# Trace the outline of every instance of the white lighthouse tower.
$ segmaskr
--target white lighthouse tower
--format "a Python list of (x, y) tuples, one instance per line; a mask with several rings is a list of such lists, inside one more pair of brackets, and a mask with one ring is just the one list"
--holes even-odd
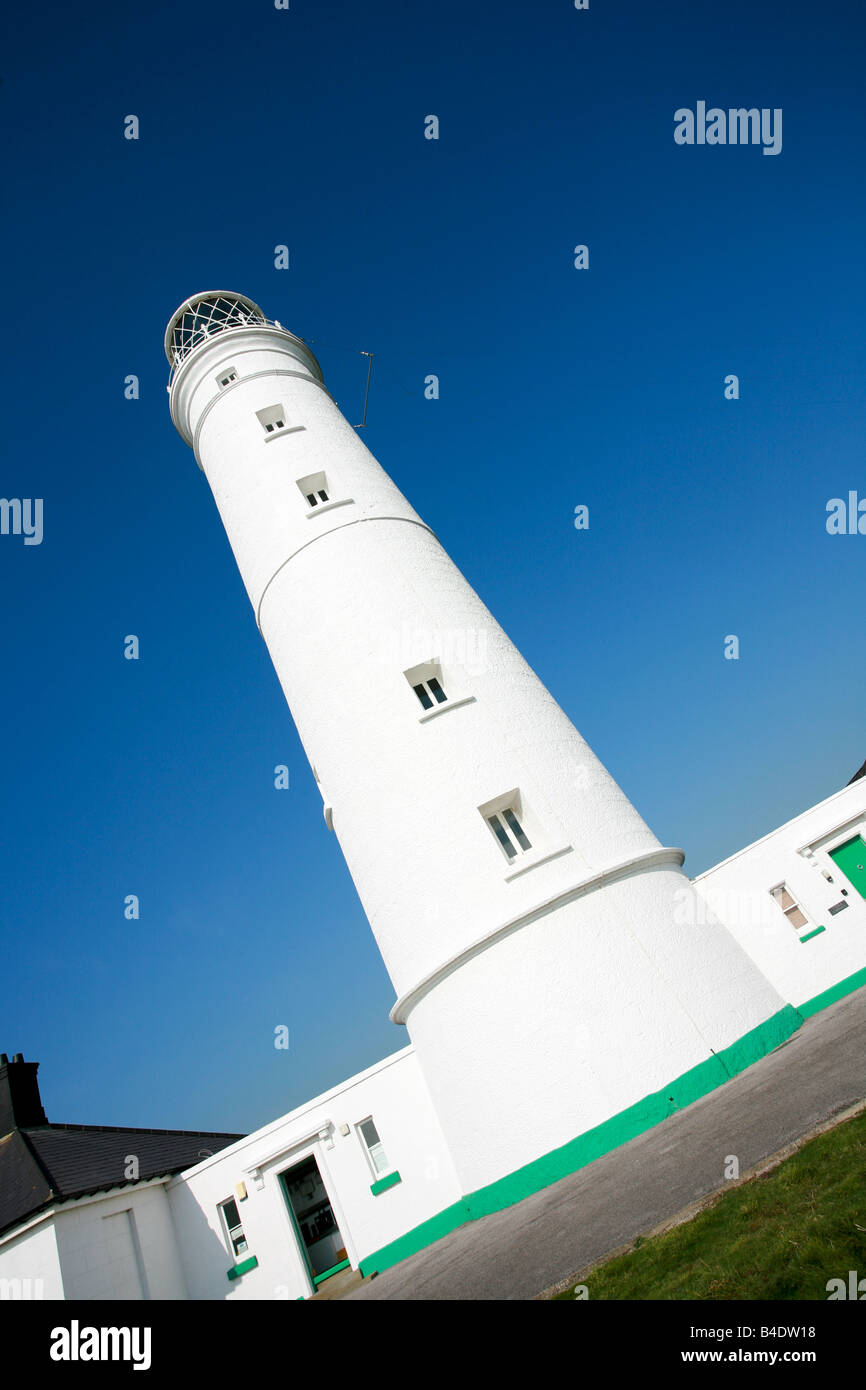
[(173, 315), (166, 333), (172, 419), (208, 479), (254, 611), (323, 796), (326, 820), (338, 839), (398, 996), (391, 1018), (408, 1028), (465, 1192), (492, 1183), (620, 1113), (769, 1022), (784, 1009), (782, 1000), (724, 927), (697, 910), (680, 849), (663, 847), (331, 399), (311, 349), (241, 295), (222, 291), (193, 295)]

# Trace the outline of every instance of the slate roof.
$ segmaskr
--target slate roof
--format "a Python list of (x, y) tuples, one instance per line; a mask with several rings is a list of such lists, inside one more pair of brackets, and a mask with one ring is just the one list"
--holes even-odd
[(866, 776), (866, 762), (864, 762), (860, 769), (856, 772), (847, 785), (851, 785), (856, 781)]
[[(36, 1127), (16, 1129), (0, 1140), (0, 1235), (52, 1203), (183, 1171), (244, 1137), (238, 1134), (48, 1124)], [(125, 1177), (131, 1155), (138, 1159), (138, 1179)]]
[(0, 1141), (0, 1232), (4, 1231), (47, 1203), (51, 1197), (50, 1185), (35, 1159), (21, 1132), (15, 1129)]

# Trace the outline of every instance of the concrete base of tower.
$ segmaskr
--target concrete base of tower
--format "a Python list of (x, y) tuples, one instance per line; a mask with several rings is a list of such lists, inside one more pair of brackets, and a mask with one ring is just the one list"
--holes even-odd
[(483, 947), (413, 1000), (406, 1021), (464, 1192), (471, 1192), (495, 1182), (620, 1114), (677, 1077), (716, 1060), (718, 1054), (784, 1011), (786, 1004), (722, 925), (689, 906), (695, 890), (679, 868), (652, 867), (569, 902)]

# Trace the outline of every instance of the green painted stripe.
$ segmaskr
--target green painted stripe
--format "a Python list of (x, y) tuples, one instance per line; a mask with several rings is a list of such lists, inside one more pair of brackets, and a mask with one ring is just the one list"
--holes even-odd
[(439, 1240), (456, 1228), (473, 1220), (466, 1200), (461, 1200), (435, 1215), (360, 1262), (359, 1268), (363, 1276), (385, 1269)]
[(401, 1182), (401, 1176), (397, 1170), (371, 1185), (371, 1193), (376, 1196)]
[(347, 1258), (318, 1275), (314, 1276), (313, 1281), (316, 1286), (350, 1265), (349, 1259)]
[(802, 1016), (787, 1004), (782, 1010), (719, 1053), (711, 1056), (661, 1089), (541, 1158), (471, 1195), (468, 1199), (474, 1219), (507, 1207), (609, 1153), (721, 1085), (775, 1048), (802, 1025)]
[(227, 1278), (231, 1281), (235, 1280), (258, 1265), (257, 1257), (253, 1256), (236, 1265), (231, 1269), (227, 1271)]
[(620, 1146), (721, 1085), (784, 1042), (803, 1022), (802, 1012), (789, 1005), (718, 1054), (714, 1054), (660, 1090), (648, 1096), (598, 1126), (505, 1177), (467, 1196), (363, 1260), (359, 1266), (363, 1275), (383, 1271), (438, 1240), (461, 1225), (503, 1209), (548, 1186)]
[(863, 968), (805, 1003), (799, 1005), (798, 1010), (804, 1018), (809, 1017), (825, 1008), (858, 989), (866, 985), (866, 968)]
[(814, 930), (804, 935), (799, 938), (801, 942), (806, 942), (826, 930), (824, 926), (819, 926)]

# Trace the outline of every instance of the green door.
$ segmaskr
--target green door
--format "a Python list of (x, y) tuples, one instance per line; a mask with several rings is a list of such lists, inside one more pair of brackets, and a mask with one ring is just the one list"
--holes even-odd
[(855, 887), (862, 897), (866, 898), (866, 841), (859, 835), (831, 852), (830, 856), (841, 871)]

